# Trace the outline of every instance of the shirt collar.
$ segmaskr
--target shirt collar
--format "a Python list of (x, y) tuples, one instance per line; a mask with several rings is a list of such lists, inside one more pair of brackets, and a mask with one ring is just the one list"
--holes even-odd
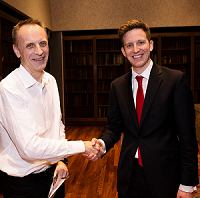
[[(18, 70), (18, 73), (26, 89), (31, 87), (35, 85), (37, 83), (38, 83), (30, 74), (22, 65), (21, 63), (20, 66)], [(47, 83), (48, 85), (49, 80), (47, 75), (45, 71), (42, 77), (42, 87), (44, 87)]]
[[(153, 62), (154, 61), (150, 60), (150, 64), (149, 65), (146, 69), (142, 74), (139, 75), (142, 76), (148, 80), (150, 75), (151, 70), (153, 66)], [(132, 69), (132, 79), (136, 79), (135, 78), (138, 74), (133, 70), (133, 66)]]

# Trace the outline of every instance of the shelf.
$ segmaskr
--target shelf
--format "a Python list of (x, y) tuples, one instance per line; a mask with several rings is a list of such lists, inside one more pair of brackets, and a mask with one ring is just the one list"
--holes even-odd
[(163, 51), (189, 51), (190, 49), (191, 48), (187, 48), (179, 49), (174, 48), (170, 49), (160, 49)]
[(1, 39), (1, 44), (0, 57), (1, 61), (0, 66), (0, 77), (1, 79), (5, 77), (10, 73), (16, 68), (19, 67), (20, 61), (16, 56), (13, 50), (13, 46), (12, 37), (11, 35), (13, 27), (15, 24), (5, 19), (1, 18), (0, 19), (0, 27), (1, 33), (0, 31)]
[(93, 118), (94, 116), (94, 106), (87, 105), (83, 106), (79, 106), (77, 105), (75, 106), (68, 106), (66, 109), (66, 117), (69, 118)]
[(64, 40), (65, 53), (70, 52), (77, 52), (81, 53), (92, 52), (93, 50), (92, 40), (77, 40), (75, 41), (69, 40), (65, 41)]
[[(64, 38), (64, 58), (65, 80), (65, 98), (66, 122), (71, 121), (82, 123), (86, 122), (99, 123), (105, 123), (107, 119), (110, 85), (113, 80), (129, 71), (131, 66), (125, 57), (121, 54), (121, 44), (116, 35), (102, 35), (94, 36), (79, 36), (75, 37), (71, 40), (67, 37)], [(154, 42), (154, 49), (150, 54), (151, 59), (158, 64), (174, 69), (180, 70), (187, 74), (194, 96), (194, 101), (199, 104), (200, 102), (200, 36), (194, 37), (192, 32), (181, 32), (180, 34), (176, 33), (162, 33), (152, 34), (152, 39)], [(78, 46), (83, 44), (84, 42), (86, 46), (78, 47)], [(90, 113), (83, 114), (88, 110)]]

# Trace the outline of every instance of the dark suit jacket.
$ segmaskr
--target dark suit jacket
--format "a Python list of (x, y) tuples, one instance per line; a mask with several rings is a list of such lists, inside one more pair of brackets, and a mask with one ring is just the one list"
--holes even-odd
[(118, 166), (118, 192), (123, 196), (126, 192), (129, 184), (136, 151), (139, 145), (141, 152), (142, 160), (144, 169), (149, 186), (152, 193), (155, 198), (175, 198), (178, 190), (179, 184), (190, 186), (194, 186), (198, 184), (198, 164), (197, 155), (198, 149), (195, 131), (195, 114), (192, 93), (186, 75), (180, 71), (174, 70), (154, 64), (151, 71), (145, 98), (141, 120), (140, 127), (138, 125), (131, 84), (132, 71), (118, 78), (111, 83), (108, 117), (108, 122), (104, 130), (99, 138), (105, 141), (107, 153), (120, 138), (121, 132), (125, 132)]

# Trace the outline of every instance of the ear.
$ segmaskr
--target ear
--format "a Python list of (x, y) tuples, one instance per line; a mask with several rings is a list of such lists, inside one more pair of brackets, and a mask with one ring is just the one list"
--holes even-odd
[(17, 46), (14, 44), (13, 45), (13, 49), (18, 59), (19, 57), (20, 59), (20, 53)]
[(122, 55), (123, 53), (124, 57), (126, 57), (126, 53), (123, 47), (121, 47)]
[(153, 47), (154, 43), (153, 40), (150, 40), (150, 51), (154, 50), (153, 49)]

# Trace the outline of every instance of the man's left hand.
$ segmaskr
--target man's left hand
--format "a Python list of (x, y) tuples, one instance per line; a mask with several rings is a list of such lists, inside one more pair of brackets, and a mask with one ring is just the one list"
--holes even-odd
[(54, 172), (54, 182), (55, 182), (53, 187), (56, 188), (61, 180), (61, 179), (65, 178), (66, 179), (70, 178), (69, 177), (68, 167), (61, 161), (60, 160), (57, 164), (56, 168)]
[(183, 192), (185, 191), (178, 190), (177, 197), (178, 198), (192, 198), (193, 197), (193, 193)]

